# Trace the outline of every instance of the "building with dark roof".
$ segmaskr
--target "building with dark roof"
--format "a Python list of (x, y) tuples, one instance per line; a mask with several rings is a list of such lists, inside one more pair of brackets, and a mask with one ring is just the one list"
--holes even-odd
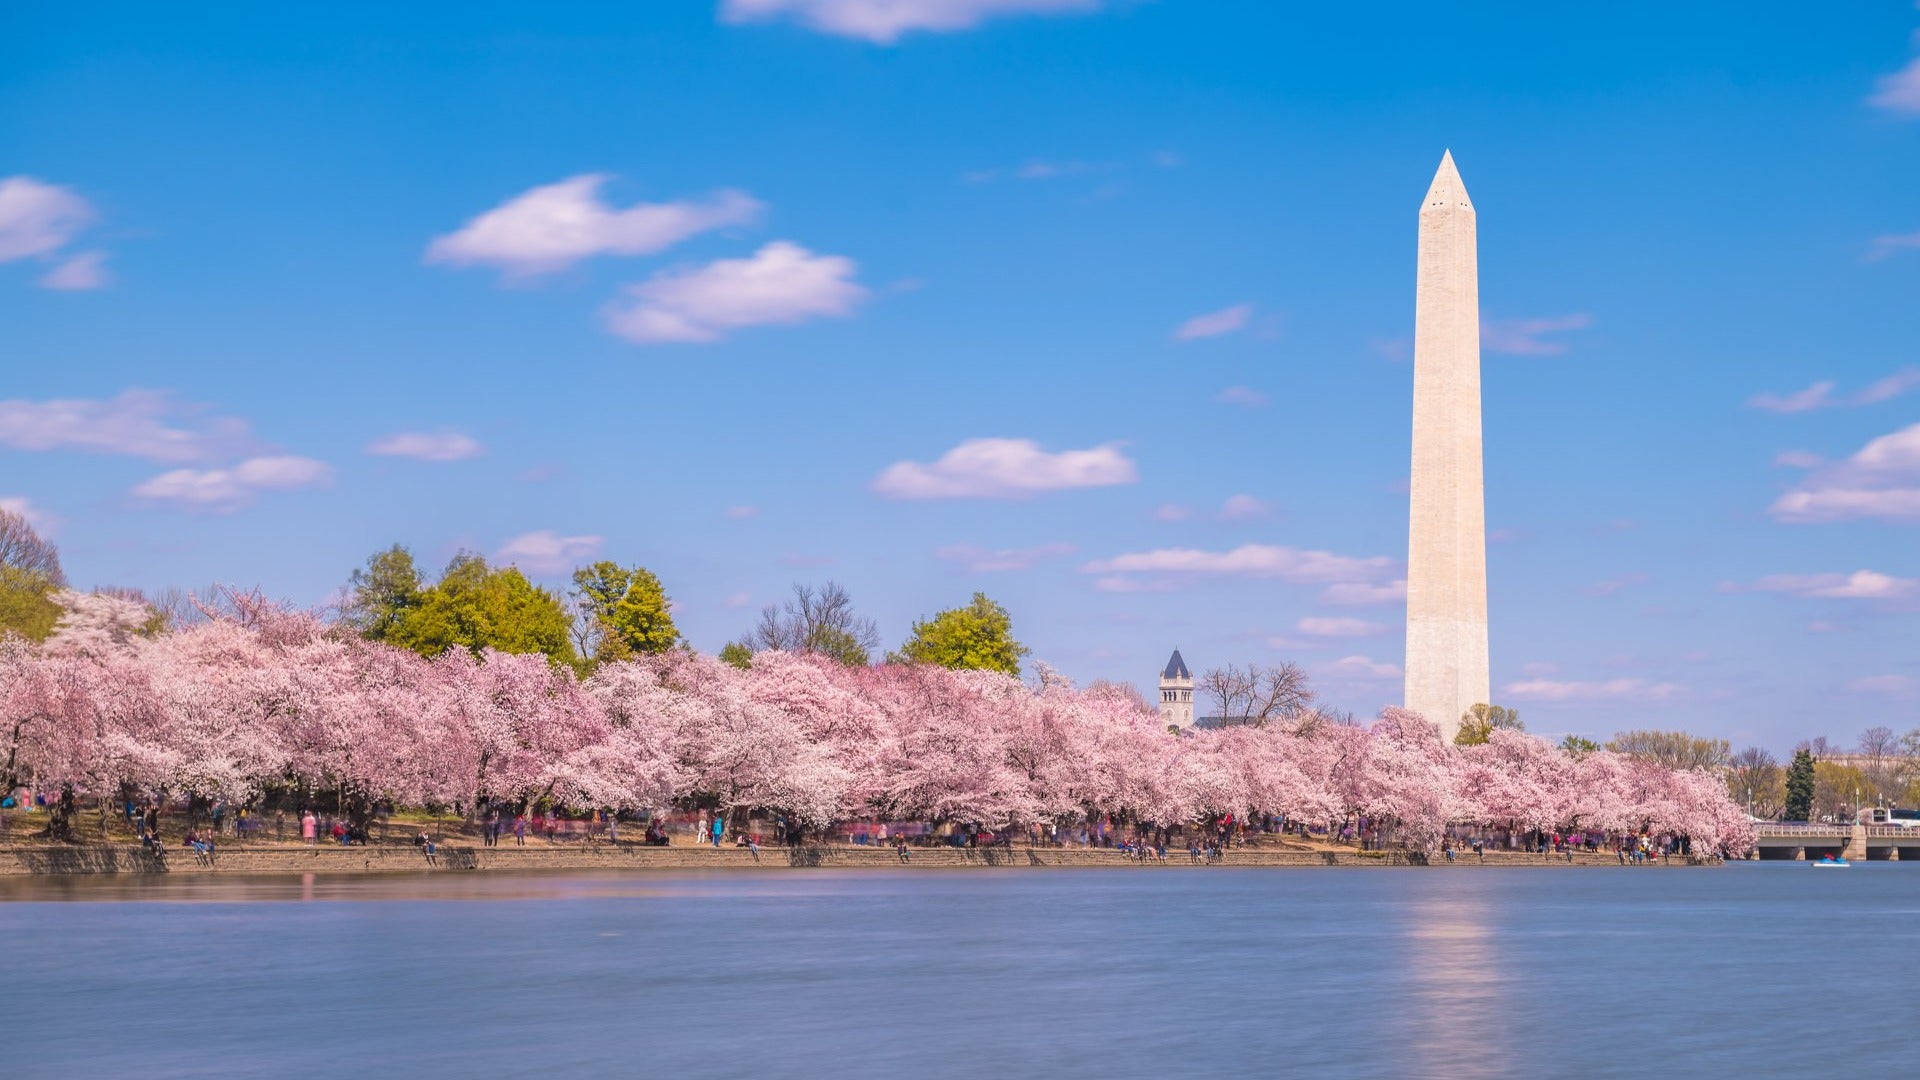
[(1162, 671), (1159, 681), (1161, 718), (1170, 729), (1185, 730), (1194, 724), (1193, 696), (1194, 680), (1177, 647)]

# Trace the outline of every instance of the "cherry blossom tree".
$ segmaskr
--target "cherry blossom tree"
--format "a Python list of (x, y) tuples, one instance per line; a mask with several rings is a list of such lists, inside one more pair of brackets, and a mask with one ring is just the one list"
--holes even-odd
[(781, 814), (809, 830), (869, 815), (996, 828), (1107, 819), (1149, 828), (1271, 815), (1331, 826), (1363, 817), (1383, 826), (1383, 835), (1416, 850), (1432, 850), (1450, 825), (1685, 836), (1699, 849), (1738, 854), (1752, 846), (1752, 829), (1711, 770), (1680, 770), (1602, 750), (1574, 756), (1520, 731), (1495, 730), (1483, 746), (1446, 746), (1431, 723), (1394, 708), (1365, 728), (1302, 712), (1294, 722), (1171, 734), (1129, 687), (1077, 687), (1041, 664), (1031, 686), (1003, 674), (902, 663), (850, 667), (819, 655), (764, 649), (745, 670), (684, 650), (601, 665), (587, 681), (541, 655), (451, 650), (433, 659), (364, 638), (251, 593), (220, 589), (194, 603), (200, 618), (161, 629), (150, 608), (126, 596), (59, 592), (60, 618), (45, 644), (0, 638), (0, 783), (52, 795), (62, 807), (138, 793), (243, 801), (286, 789), (320, 794), (363, 816), (374, 801), (477, 808), (490, 798), (611, 809), (702, 805)]

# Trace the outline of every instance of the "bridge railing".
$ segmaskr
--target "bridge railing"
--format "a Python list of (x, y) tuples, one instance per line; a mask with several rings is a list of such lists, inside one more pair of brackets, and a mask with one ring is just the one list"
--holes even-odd
[(1755, 824), (1756, 834), (1763, 837), (1771, 836), (1782, 837), (1822, 837), (1845, 836), (1850, 834), (1852, 826), (1848, 824), (1834, 824), (1791, 822), (1764, 822)]

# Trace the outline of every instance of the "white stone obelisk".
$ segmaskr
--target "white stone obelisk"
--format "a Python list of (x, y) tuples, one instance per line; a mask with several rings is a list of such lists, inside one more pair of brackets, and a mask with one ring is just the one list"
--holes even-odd
[(1490, 703), (1475, 212), (1449, 151), (1443, 158), (1419, 214), (1405, 679), (1405, 707), (1438, 724), (1450, 743), (1465, 712), (1475, 703)]

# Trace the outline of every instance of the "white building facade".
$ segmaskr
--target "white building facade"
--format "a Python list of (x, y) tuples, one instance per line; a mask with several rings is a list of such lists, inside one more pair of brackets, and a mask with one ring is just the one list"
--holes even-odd
[(1168, 728), (1180, 730), (1191, 728), (1194, 722), (1193, 694), (1194, 680), (1177, 647), (1162, 672), (1159, 681), (1161, 718)]

